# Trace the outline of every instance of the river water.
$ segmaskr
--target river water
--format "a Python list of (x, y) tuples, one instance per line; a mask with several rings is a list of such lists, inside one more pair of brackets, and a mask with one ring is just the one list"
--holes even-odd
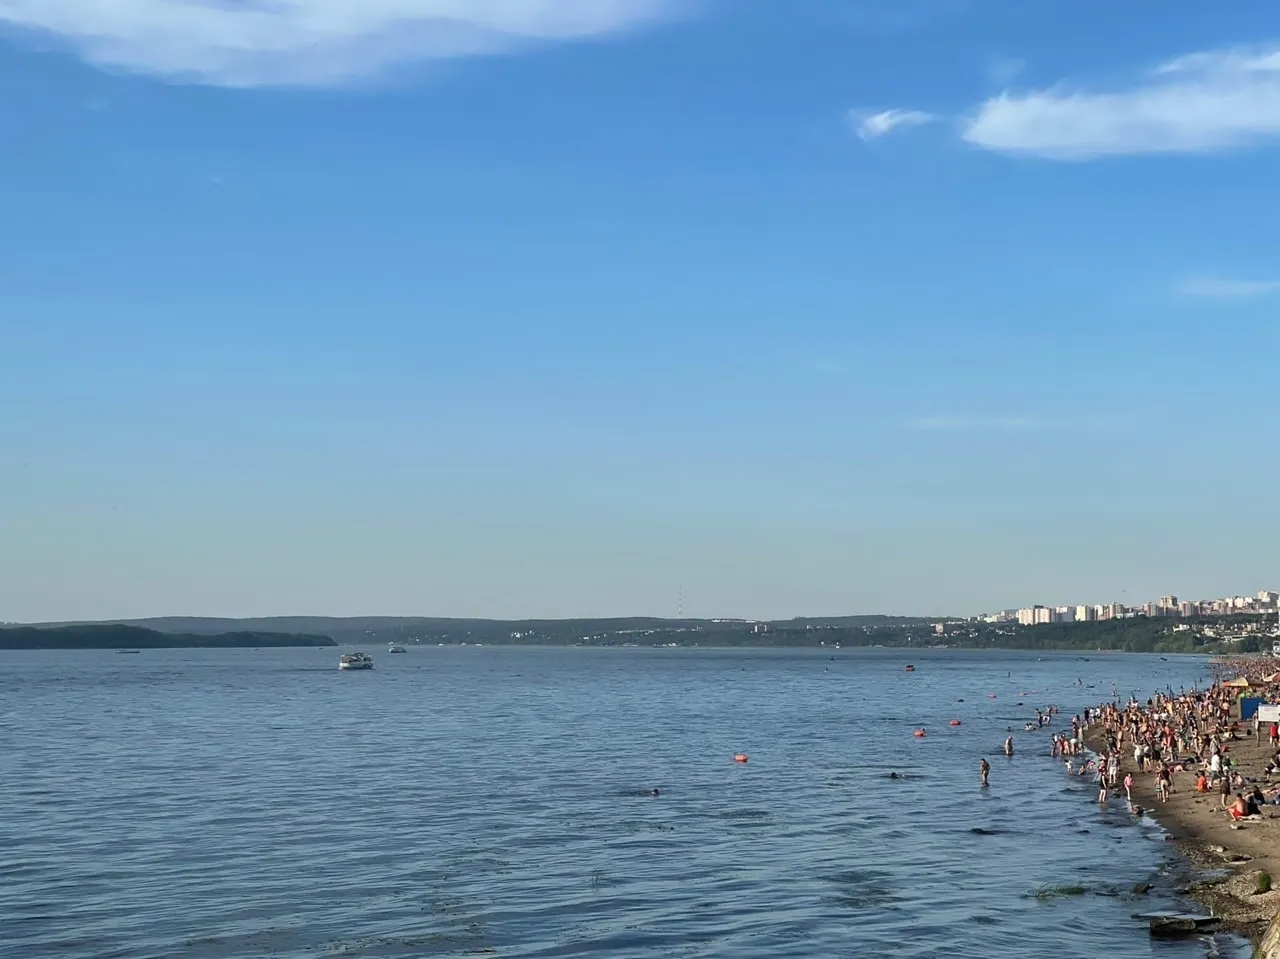
[[(1064, 717), (1112, 694), (1188, 685), (1204, 675), (1203, 661), (1177, 657), (934, 651), (913, 653), (914, 673), (901, 650), (544, 649), (411, 647), (404, 656), (375, 650), (375, 671), (339, 673), (336, 650), (161, 650), (126, 656), (94, 651), (11, 652), (0, 675), (0, 732), (6, 742), (0, 793), (0, 955), (22, 959), (96, 957), (502, 957), (1017, 957), (1027, 959), (1230, 956), (1232, 941), (1153, 942), (1134, 913), (1176, 908), (1172, 857), (1157, 825), (1131, 817), (1121, 803), (1099, 810), (1091, 781), (1070, 778), (1047, 756), (1049, 732), (1021, 732), (1035, 705), (1058, 703)], [(1035, 897), (1037, 889), (1084, 885), (1084, 895)], [(991, 789), (978, 789), (978, 759), (992, 762)], [(1015, 757), (999, 754), (1008, 727), (1014, 727)], [(1135, 898), (1133, 884), (1150, 879), (1157, 891)]]

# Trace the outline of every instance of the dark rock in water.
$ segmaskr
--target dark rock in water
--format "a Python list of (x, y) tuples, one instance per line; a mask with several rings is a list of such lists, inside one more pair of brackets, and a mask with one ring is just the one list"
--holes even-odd
[(1174, 938), (1196, 934), (1196, 925), (1193, 920), (1177, 919), (1160, 919), (1151, 921), (1149, 925), (1150, 935), (1159, 938)]
[(980, 827), (974, 827), (969, 830), (969, 832), (976, 835), (988, 836), (997, 834), (997, 830)]
[(1149, 919), (1150, 936), (1157, 938), (1178, 938), (1195, 934), (1199, 932), (1211, 930), (1219, 924), (1220, 920), (1216, 917), (1169, 917)]
[(1142, 895), (1149, 893), (1152, 888), (1152, 884), (1145, 882), (1139, 882), (1133, 887), (1133, 891), (1135, 894)]

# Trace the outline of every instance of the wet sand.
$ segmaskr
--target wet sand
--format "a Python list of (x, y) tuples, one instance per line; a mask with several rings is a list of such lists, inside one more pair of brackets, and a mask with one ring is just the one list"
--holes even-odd
[[(1263, 821), (1233, 822), (1216, 790), (1206, 794), (1195, 793), (1196, 773), (1188, 772), (1173, 773), (1173, 793), (1166, 803), (1157, 797), (1155, 773), (1138, 771), (1130, 753), (1121, 763), (1121, 771), (1134, 773), (1133, 802), (1164, 827), (1177, 850), (1197, 868), (1190, 884), (1178, 892), (1208, 908), (1213, 915), (1221, 917), (1225, 928), (1243, 934), (1256, 944), (1280, 908), (1280, 806), (1262, 806)], [(1268, 781), (1262, 772), (1274, 751), (1265, 738), (1259, 747), (1251, 736), (1231, 743), (1230, 755), (1236, 759), (1240, 771), (1249, 779), (1257, 779), (1265, 792)], [(1255, 874), (1263, 870), (1273, 876), (1273, 892), (1255, 895)], [(1102, 726), (1094, 726), (1085, 737), (1089, 748), (1097, 753), (1104, 735)], [(1123, 787), (1116, 791), (1123, 798)]]

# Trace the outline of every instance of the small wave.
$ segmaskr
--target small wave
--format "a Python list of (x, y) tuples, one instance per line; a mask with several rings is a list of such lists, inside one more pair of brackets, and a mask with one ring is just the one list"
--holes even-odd
[(718, 814), (718, 818), (729, 820), (760, 820), (768, 818), (773, 815), (770, 811), (757, 809), (739, 809), (726, 811)]

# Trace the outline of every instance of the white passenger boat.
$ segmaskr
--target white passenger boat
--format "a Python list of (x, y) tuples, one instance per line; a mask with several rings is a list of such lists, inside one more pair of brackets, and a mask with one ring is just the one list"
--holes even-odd
[(407, 651), (405, 647), (392, 643), (388, 647), (388, 653), (406, 653)]
[(373, 661), (371, 656), (360, 652), (340, 655), (339, 669), (344, 670), (373, 669)]

